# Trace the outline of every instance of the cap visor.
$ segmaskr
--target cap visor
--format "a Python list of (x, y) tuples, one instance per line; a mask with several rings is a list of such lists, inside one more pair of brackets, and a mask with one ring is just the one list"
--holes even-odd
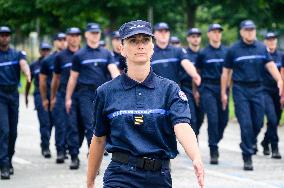
[(141, 34), (145, 34), (153, 37), (155, 36), (151, 33), (143, 30), (137, 30), (135, 31), (134, 31), (123, 37), (122, 39), (125, 39), (130, 37), (134, 35)]
[(99, 29), (91, 29), (87, 30), (87, 32), (101, 32), (101, 30)]

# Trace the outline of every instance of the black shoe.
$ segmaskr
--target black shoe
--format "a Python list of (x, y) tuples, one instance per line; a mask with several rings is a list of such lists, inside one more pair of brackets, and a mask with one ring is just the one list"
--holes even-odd
[(108, 156), (110, 154), (105, 150), (104, 152), (104, 156)]
[(261, 144), (263, 148), (263, 154), (266, 155), (270, 155), (270, 151), (269, 144), (268, 144), (263, 141), (262, 140)]
[(80, 161), (79, 160), (78, 156), (74, 156), (76, 157), (71, 157), (71, 162), (70, 166), (69, 166), (71, 170), (74, 170), (79, 168)]
[(57, 164), (61, 164), (64, 163), (65, 157), (66, 156), (62, 153), (58, 153), (56, 161)]
[(272, 150), (272, 156), (270, 156), (274, 159), (281, 159), (282, 157), (280, 153), (279, 152), (278, 147), (273, 149)]
[(218, 164), (219, 153), (218, 150), (210, 150), (210, 164), (214, 164), (214, 165)]
[(243, 169), (246, 171), (252, 171), (253, 170), (252, 157), (250, 156), (243, 156), (244, 164), (244, 165)]
[(12, 163), (9, 168), (9, 172), (11, 176), (12, 175), (14, 174), (14, 169), (12, 165)]
[(10, 179), (10, 176), (9, 167), (2, 167), (1, 170), (1, 179), (5, 180), (6, 179)]
[(48, 148), (46, 149), (42, 149), (42, 154), (44, 157), (45, 158), (51, 158), (51, 153), (49, 149)]

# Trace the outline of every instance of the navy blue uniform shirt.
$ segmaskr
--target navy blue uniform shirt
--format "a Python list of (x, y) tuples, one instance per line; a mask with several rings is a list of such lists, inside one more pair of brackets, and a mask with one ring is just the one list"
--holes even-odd
[[(263, 85), (264, 83), (264, 88), (268, 90), (278, 92), (277, 85), (277, 83), (273, 78), (267, 69), (265, 69), (264, 76)], [(278, 70), (280, 71), (280, 69), (282, 65), (282, 61), (283, 55), (280, 51), (276, 50), (274, 53), (270, 53), (271, 56)]]
[(31, 77), (33, 81), (34, 79), (34, 84), (35, 88), (34, 90), (34, 94), (36, 94), (40, 93), (39, 88), (39, 75), (42, 64), (42, 62), (44, 58), (42, 57), (39, 58), (39, 59), (34, 62), (30, 65)]
[(68, 84), (68, 80), (70, 75), (70, 70), (72, 65), (72, 61), (74, 53), (67, 48), (63, 50), (56, 55), (54, 63), (54, 71), (56, 74), (60, 74), (60, 88), (66, 90), (67, 84)]
[(156, 74), (165, 78), (167, 78), (174, 81), (177, 83), (181, 82), (180, 81), (180, 72), (182, 68), (181, 63), (182, 59), (187, 59), (187, 53), (185, 49), (179, 48), (169, 45), (164, 49), (162, 49), (156, 45), (155, 45), (154, 49), (154, 53), (151, 60), (151, 66)]
[(109, 76), (108, 65), (115, 62), (111, 53), (111, 52), (104, 48), (100, 47), (94, 49), (86, 45), (86, 46), (75, 53), (72, 62), (72, 68), (70, 68), (74, 71), (79, 72), (78, 83), (79, 84), (90, 85), (94, 85), (97, 87), (110, 80)]
[(125, 58), (120, 54), (114, 51), (113, 50), (113, 55), (115, 63), (120, 70), (125, 70), (127, 67), (125, 60)]
[(201, 76), (202, 80), (207, 80), (205, 79), (212, 80), (220, 80), (220, 79), (222, 72), (222, 65), (223, 67), (225, 57), (227, 52), (227, 48), (221, 44), (219, 48), (215, 48), (209, 44), (209, 45), (202, 50), (201, 51), (198, 56), (196, 60), (196, 68), (200, 70), (201, 72)]
[(241, 40), (232, 45), (232, 46), (228, 51), (228, 52), (225, 59), (224, 66), (226, 68), (233, 69), (233, 75), (232, 77), (233, 81), (246, 82), (262, 82), (263, 78), (263, 73), (265, 64), (268, 62), (272, 61), (272, 58), (268, 52), (264, 44), (258, 41), (253, 41), (255, 42), (251, 44), (247, 44)]
[(51, 85), (52, 76), (54, 68), (54, 65), (55, 57), (58, 52), (54, 51), (56, 52), (54, 52), (42, 60), (42, 64), (40, 69), (40, 73), (46, 75), (47, 77), (47, 88), (49, 89)]
[(14, 49), (10, 48), (6, 51), (1, 51), (0, 49), (0, 85), (11, 86), (18, 86), (20, 79), (20, 68), (19, 61), (22, 59), (26, 59), (26, 53), (23, 51), (17, 51)]
[(99, 137), (106, 136), (107, 138), (106, 150), (109, 152), (123, 152), (131, 154), (135, 156), (144, 156), (163, 159), (175, 158), (177, 154), (177, 147), (176, 138), (174, 132), (174, 125), (181, 123), (186, 123), (190, 124), (190, 113), (186, 96), (180, 89), (176, 83), (165, 78), (159, 77), (152, 70), (143, 83), (139, 83), (131, 79), (125, 74), (119, 76), (113, 80), (103, 85), (97, 89), (95, 104), (95, 129), (94, 134)]

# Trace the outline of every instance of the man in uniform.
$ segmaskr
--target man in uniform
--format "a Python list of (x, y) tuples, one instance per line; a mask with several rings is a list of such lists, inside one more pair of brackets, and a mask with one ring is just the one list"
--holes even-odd
[(174, 81), (179, 84), (180, 80), (179, 73), (182, 68), (190, 75), (195, 83), (199, 85), (201, 81), (200, 77), (196, 70), (194, 66), (187, 58), (187, 54), (185, 49), (173, 47), (174, 46), (169, 45), (170, 31), (169, 27), (167, 23), (162, 22), (158, 23), (154, 26), (154, 33), (156, 41), (156, 44), (154, 48), (154, 53), (152, 57), (151, 66), (156, 74), (163, 77)]
[[(56, 115), (54, 122), (56, 129), (55, 135), (57, 155), (56, 163), (61, 164), (59, 163), (64, 163), (65, 155), (66, 151), (65, 144), (72, 148), (73, 143), (77, 141), (77, 135), (72, 137), (68, 137), (67, 132), (67, 128), (70, 123), (69, 118), (66, 112), (65, 105), (65, 101), (66, 91), (68, 80), (70, 75), (70, 71), (72, 63), (73, 54), (78, 51), (80, 47), (81, 37), (81, 32), (79, 28), (75, 27), (67, 28), (66, 34), (67, 48), (58, 53), (55, 58), (54, 63), (54, 74), (52, 79), (51, 94), (51, 108), (53, 112), (54, 116)], [(70, 147), (68, 151), (70, 152)]]
[(170, 39), (170, 44), (173, 46), (177, 47), (181, 47), (181, 43), (179, 38), (176, 36), (171, 36)]
[(10, 179), (10, 174), (14, 174), (14, 170), (12, 164), (12, 158), (14, 154), (15, 150), (15, 146), (17, 135), (18, 114), (19, 110), (19, 100), (18, 85), (20, 81), (20, 70), (22, 70), (25, 75), (27, 80), (30, 82), (31, 80), (30, 70), (26, 60), (26, 53), (22, 51), (20, 52), (14, 49), (10, 48), (9, 44), (11, 39), (11, 31), (9, 27), (5, 26), (0, 26), (0, 120), (1, 124), (0, 129), (0, 157), (1, 179)]
[[(50, 142), (52, 124), (52, 120), (50, 111), (49, 110), (45, 110), (42, 104), (43, 104), (41, 98), (39, 84), (39, 78), (40, 70), (42, 65), (43, 59), (49, 55), (52, 48), (50, 44), (43, 42), (40, 45), (39, 49), (40, 53), (40, 57), (34, 62), (30, 65), (31, 75), (31, 80), (34, 80), (34, 92), (33, 92), (35, 108), (36, 109), (39, 122), (39, 126), (41, 142), (40, 147), (41, 145), (41, 151), (42, 155), (46, 158), (50, 158), (51, 157), (51, 153), (49, 148)], [(28, 107), (28, 96), (30, 89), (31, 83), (27, 81), (25, 91), (26, 106)]]
[(256, 27), (253, 21), (249, 20), (243, 20), (240, 25), (240, 30), (241, 40), (235, 43), (228, 51), (224, 64), (221, 83), (221, 92), (223, 107), (223, 111), (227, 106), (228, 102), (227, 87), (232, 70), (233, 72), (232, 78), (233, 80), (233, 96), (236, 116), (240, 125), (241, 133), (241, 142), (240, 146), (242, 150), (242, 154), (244, 162), (244, 170), (253, 170), (252, 155), (256, 153), (257, 137), (263, 125), (264, 111), (264, 97), (262, 84), (264, 67), (265, 67), (277, 82), (277, 86), (279, 89), (279, 94), (282, 94), (283, 83), (282, 78), (264, 44), (256, 40)]
[(218, 144), (223, 137), (224, 130), (227, 124), (228, 120), (228, 105), (224, 110), (222, 109), (221, 94), (221, 87), (220, 83), (222, 71), (222, 67), (227, 51), (227, 47), (223, 46), (221, 42), (223, 29), (220, 24), (215, 23), (209, 26), (207, 34), (209, 43), (199, 54), (196, 60), (196, 67), (200, 74), (202, 79), (202, 83), (200, 87), (200, 100), (202, 108), (207, 115), (208, 125), (208, 143), (210, 150), (210, 164), (218, 164), (219, 153), (218, 148)]
[(204, 188), (204, 171), (195, 135), (189, 124), (190, 122), (190, 114), (186, 96), (173, 81), (157, 76), (150, 67), (150, 59), (154, 51), (153, 36), (151, 27), (149, 23), (144, 21), (139, 20), (126, 23), (119, 29), (122, 39), (122, 55), (126, 58), (128, 69), (127, 74), (124, 74), (103, 85), (97, 89), (95, 101), (94, 124), (95, 128), (89, 155), (87, 185), (88, 188), (93, 188), (96, 175), (101, 163), (104, 149), (106, 143), (106, 148), (112, 155), (112, 160), (107, 169), (104, 175), (104, 187), (121, 187), (125, 188), (136, 187), (146, 187), (150, 188), (165, 187), (172, 187), (171, 176), (169, 166), (169, 161), (177, 156), (177, 144), (176, 137), (181, 143), (189, 157), (193, 160), (193, 164), (200, 187)]
[[(271, 157), (275, 159), (281, 159), (281, 154), (280, 156), (278, 145), (279, 139), (278, 135), (277, 130), (281, 116), (282, 111), (280, 101), (279, 91), (277, 87), (277, 84), (271, 76), (268, 71), (265, 71), (264, 76), (264, 80), (263, 84), (264, 86), (265, 112), (267, 119), (267, 129), (263, 141), (260, 143), (263, 147), (263, 155), (270, 155), (270, 145), (272, 153)], [(281, 67), (282, 63), (283, 54), (277, 49), (277, 38), (276, 34), (272, 32), (268, 32), (265, 36), (265, 42), (268, 51), (272, 57), (273, 60), (279, 71)]]
[[(71, 119), (70, 127), (68, 127), (68, 137), (72, 137), (78, 135), (78, 125), (77, 120), (79, 112), (79, 117), (82, 121), (85, 134), (89, 147), (93, 133), (93, 114), (94, 104), (93, 104), (96, 88), (109, 80), (108, 74), (113, 78), (119, 75), (119, 71), (117, 67), (114, 63), (113, 57), (110, 51), (106, 49), (99, 46), (101, 31), (100, 26), (96, 23), (89, 23), (86, 28), (85, 36), (87, 44), (84, 48), (82, 48), (76, 53), (74, 55), (72, 62), (71, 70), (66, 93), (66, 109), (67, 113), (70, 113)], [(71, 163), (70, 169), (79, 169), (79, 160), (78, 156), (79, 152), (79, 144), (75, 142), (71, 146), (69, 145), (71, 157), (72, 162)], [(76, 90), (77, 96), (72, 98), (75, 88)], [(72, 110), (70, 109), (72, 104)]]
[(112, 38), (111, 43), (112, 41), (113, 54), (115, 62), (115, 63), (118, 67), (121, 72), (123, 72), (127, 67), (125, 62), (125, 58), (121, 55), (121, 41), (120, 36), (118, 31), (114, 31), (113, 33), (112, 31), (111, 38)]
[[(188, 100), (189, 106), (191, 113), (191, 125), (194, 131), (197, 136), (199, 135), (199, 131), (204, 119), (204, 113), (201, 108), (199, 104), (199, 92), (196, 87), (193, 87), (192, 78), (183, 70), (185, 69), (181, 69), (180, 76), (181, 80), (180, 85), (182, 90), (186, 93)], [(188, 30), (187, 35), (188, 48), (186, 49), (188, 58), (195, 66), (197, 56), (199, 52), (200, 48), (201, 40), (201, 31), (197, 28), (192, 28)]]

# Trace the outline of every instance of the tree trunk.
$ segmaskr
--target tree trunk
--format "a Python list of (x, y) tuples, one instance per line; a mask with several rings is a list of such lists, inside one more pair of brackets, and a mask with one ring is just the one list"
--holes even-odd
[(188, 28), (191, 28), (195, 26), (196, 17), (196, 13), (198, 6), (197, 4), (193, 4), (193, 2), (191, 5), (190, 1), (186, 1), (185, 12), (186, 13), (187, 25)]

